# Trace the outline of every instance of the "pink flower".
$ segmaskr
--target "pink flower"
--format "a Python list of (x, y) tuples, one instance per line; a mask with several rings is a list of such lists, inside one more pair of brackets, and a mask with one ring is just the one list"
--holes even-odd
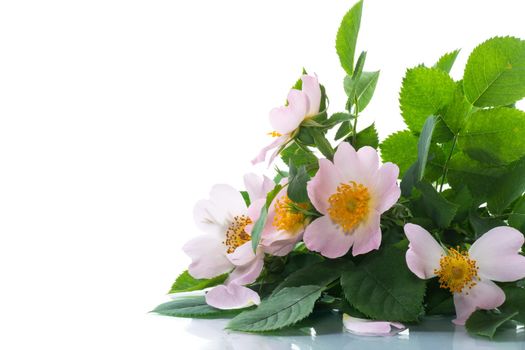
[[(343, 323), (345, 328), (352, 333), (360, 335), (384, 336), (397, 334), (407, 328), (402, 324), (397, 322), (379, 321), (358, 318), (350, 316), (347, 314), (343, 314)], [(394, 327), (394, 330), (391, 328)]]
[(441, 288), (448, 289), (452, 292), (456, 311), (456, 318), (453, 322), (459, 325), (464, 325), (469, 316), (478, 308), (488, 310), (499, 307), (505, 300), (505, 293), (492, 281), (505, 282), (515, 281), (525, 277), (525, 257), (519, 254), (521, 248), (524, 243), (524, 238), (522, 233), (512, 227), (497, 227), (490, 230), (474, 242), (468, 251), (462, 251), (452, 248), (445, 249), (422, 227), (412, 224), (406, 224), (404, 228), (405, 233), (410, 243), (406, 256), (407, 265), (412, 272), (421, 279), (427, 279), (438, 276)]
[(276, 108), (270, 112), (270, 122), (274, 130), (270, 135), (277, 138), (271, 143), (262, 149), (256, 158), (252, 160), (253, 165), (264, 161), (268, 151), (277, 148), (270, 158), (270, 164), (278, 153), (281, 146), (285, 145), (292, 138), (294, 133), (305, 119), (316, 116), (319, 112), (321, 97), (321, 90), (316, 76), (303, 75), (301, 78), (302, 82), (302, 90), (291, 89), (287, 98), (288, 105)]
[[(194, 214), (196, 223), (206, 234), (193, 239), (186, 243), (183, 249), (192, 260), (188, 270), (195, 279), (210, 278), (232, 271), (226, 281), (224, 286), (215, 287), (207, 293), (206, 300), (209, 305), (219, 308), (240, 308), (251, 304), (260, 302), (259, 296), (251, 290), (243, 286), (254, 282), (262, 270), (264, 254), (260, 248), (254, 254), (249, 228), (253, 221), (248, 214), (249, 209), (239, 191), (228, 185), (215, 185), (210, 192), (210, 199), (200, 201), (195, 205)], [(253, 205), (258, 206), (265, 201), (266, 193), (272, 189), (274, 185), (272, 181), (266, 177), (259, 177), (253, 174), (249, 174), (244, 177), (246, 187)]]
[(356, 152), (349, 143), (343, 142), (339, 146), (335, 154), (333, 163), (326, 159), (320, 159), (318, 173), (306, 184), (309, 197), (315, 207), (323, 216), (313, 221), (306, 229), (303, 240), (308, 248), (330, 258), (335, 258), (345, 255), (353, 245), (352, 253), (355, 256), (379, 248), (381, 241), (380, 215), (396, 203), (400, 195), (400, 191), (397, 181), (399, 169), (394, 163), (386, 163), (380, 166), (378, 154), (375, 149), (367, 146), (363, 147)]
[[(287, 195), (287, 187), (284, 187), (277, 195), (270, 205), (268, 212), (267, 220), (261, 236), (261, 244), (265, 253), (277, 256), (283, 256), (288, 254), (303, 237), (303, 233), (308, 221), (304, 215), (295, 208), (308, 209), (304, 203), (296, 203), (290, 200)], [(263, 202), (261, 206), (252, 206), (249, 211), (254, 217), (255, 222), (259, 217)]]

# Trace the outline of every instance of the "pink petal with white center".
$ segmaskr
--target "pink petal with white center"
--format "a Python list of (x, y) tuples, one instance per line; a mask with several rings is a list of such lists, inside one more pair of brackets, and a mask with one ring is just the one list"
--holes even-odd
[(256, 292), (246, 287), (241, 286), (235, 283), (229, 283), (231, 284), (217, 286), (210, 290), (206, 295), (206, 301), (208, 305), (220, 309), (236, 309), (248, 307), (252, 305), (258, 305), (260, 302), (260, 297)]
[(253, 202), (257, 200), (262, 198), (266, 198), (267, 193), (273, 189), (274, 185), (273, 181), (266, 176), (260, 176), (253, 173), (249, 173), (244, 176), (244, 181), (246, 190), (250, 197), (250, 201)]
[(240, 266), (245, 265), (253, 261), (256, 257), (252, 247), (252, 242), (251, 240), (247, 242), (236, 248), (234, 252), (226, 255), (228, 259), (232, 264), (236, 266)]
[[(403, 324), (395, 322), (381, 321), (377, 321), (352, 317), (347, 314), (343, 314), (343, 323), (346, 329), (351, 332), (358, 335), (370, 335), (385, 336), (397, 334), (407, 328)], [(391, 331), (394, 326), (394, 332)]]
[(275, 157), (276, 157), (280, 147), (286, 143), (288, 139), (288, 136), (280, 136), (274, 140), (268, 145), (262, 149), (256, 157), (251, 161), (253, 165), (255, 165), (262, 162), (266, 159), (267, 152), (273, 149), (276, 149), (269, 159), (269, 163), (271, 163)]
[(361, 148), (356, 152), (352, 145), (347, 142), (342, 142), (338, 147), (334, 157), (334, 164), (339, 171), (344, 182), (354, 181), (369, 187), (374, 184), (379, 164), (379, 158), (376, 150), (371, 147), (367, 146)]
[(396, 203), (399, 198), (401, 192), (397, 180), (399, 173), (399, 167), (392, 163), (385, 163), (378, 169), (376, 176), (376, 181), (374, 189), (376, 208), (381, 214), (392, 207)]
[(307, 226), (304, 235), (303, 240), (306, 246), (309, 250), (319, 252), (324, 256), (330, 258), (337, 258), (343, 256), (349, 251), (354, 239), (353, 235), (344, 233), (338, 225), (334, 224), (328, 216), (324, 216), (314, 220), (311, 224)]
[(347, 180), (355, 180), (355, 175), (358, 162), (358, 158), (357, 153), (351, 144), (347, 142), (343, 142), (339, 144), (334, 155), (334, 163), (335, 167), (340, 171), (341, 177)]
[(291, 89), (288, 95), (288, 105), (272, 109), (269, 116), (270, 122), (275, 131), (283, 135), (287, 135), (291, 133), (296, 129), (297, 129), (304, 119), (307, 111), (309, 107), (309, 103), (306, 94), (299, 90)]
[(309, 198), (316, 209), (325, 216), (329, 207), (328, 198), (336, 192), (337, 188), (341, 182), (341, 177), (339, 172), (332, 162), (324, 158), (319, 160), (319, 169), (316, 174), (307, 184), (307, 190)]
[(352, 255), (355, 256), (367, 253), (373, 250), (377, 250), (379, 247), (381, 242), (380, 215), (376, 210), (372, 210), (369, 215), (366, 221), (362, 223), (356, 228), (352, 234), (354, 237), (354, 239), (352, 251)]
[(251, 284), (256, 281), (260, 274), (263, 268), (264, 262), (264, 253), (258, 252), (255, 258), (247, 264), (242, 266), (237, 266), (230, 274), (228, 278), (227, 283), (235, 283), (241, 285)]
[(192, 261), (188, 269), (191, 276), (198, 279), (215, 277), (230, 271), (235, 266), (225, 257), (226, 249), (219, 239), (211, 235), (202, 235), (189, 241), (183, 246), (183, 250), (192, 260)]
[(480, 309), (489, 310), (494, 309), (502, 305), (505, 300), (505, 292), (493, 282), (489, 280), (482, 280), (477, 282), (477, 284), (470, 289), (461, 293), (454, 293), (454, 301), (456, 312), (456, 319), (452, 321), (458, 325), (464, 325), (466, 321), (475, 310), (479, 308)]
[(409, 268), (415, 275), (422, 279), (428, 279), (435, 276), (434, 271), (440, 267), (439, 263), (442, 256), (446, 255), (446, 253), (436, 240), (430, 235), (430, 233), (420, 226), (413, 224), (406, 224), (404, 227), (404, 231), (409, 241), (409, 248), (406, 254), (406, 261)]
[(316, 115), (321, 111), (319, 111), (321, 99), (321, 90), (316, 76), (303, 75), (301, 78), (302, 82), (302, 91), (307, 95), (309, 102), (309, 109), (307, 112), (307, 116), (312, 116)]
[(514, 228), (502, 226), (494, 228), (490, 230), (475, 241), (469, 250), (470, 257), (475, 260), (479, 269), (479, 275), (488, 279), (501, 282), (509, 282), (518, 280), (525, 277), (525, 257), (519, 254), (521, 248), (524, 243), (524, 237), (522, 233)]

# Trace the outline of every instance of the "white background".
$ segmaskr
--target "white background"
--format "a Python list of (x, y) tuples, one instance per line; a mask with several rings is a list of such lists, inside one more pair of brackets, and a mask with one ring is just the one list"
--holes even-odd
[[(180, 251), (184, 242), (198, 233), (192, 222), (192, 206), (215, 182), (242, 186), (242, 174), (252, 170), (249, 160), (269, 141), (267, 111), (283, 103), (289, 87), (297, 78), (303, 66), (326, 86), (333, 112), (344, 109), (343, 74), (333, 45), (339, 21), (354, 1), (225, 1), (97, 1), (0, 1), (0, 349), (52, 348), (57, 349), (177, 349), (191, 339), (186, 348), (198, 347), (199, 339), (185, 334), (187, 322), (145, 314), (164, 299), (171, 282), (190, 262)], [(374, 99), (365, 112), (361, 128), (376, 120), (382, 138), (403, 127), (397, 102), (399, 87), (405, 69), (420, 63), (433, 64), (441, 54), (457, 48), (464, 48), (452, 73), (458, 79), (469, 52), (477, 44), (494, 35), (525, 36), (522, 1), (462, 1), (454, 0), (414, 1), (369, 0), (365, 2), (358, 49), (368, 50), (365, 70), (382, 70)], [(266, 171), (264, 165), (254, 170)]]

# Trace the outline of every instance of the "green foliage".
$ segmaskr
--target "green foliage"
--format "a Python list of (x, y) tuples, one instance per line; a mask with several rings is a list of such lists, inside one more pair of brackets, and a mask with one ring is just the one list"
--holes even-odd
[(423, 126), (418, 142), (418, 149), (417, 170), (416, 175), (418, 180), (421, 181), (424, 175), (426, 166), (433, 133), (434, 128), (436, 124), (436, 117), (430, 115)]
[(261, 208), (260, 215), (258, 219), (253, 226), (251, 233), (252, 248), (255, 252), (259, 244), (261, 237), (262, 231), (266, 223), (267, 218), (268, 214), (268, 209), (274, 199), (283, 187), (279, 184), (274, 187), (274, 189), (267, 194), (265, 205)]
[(316, 146), (319, 150), (327, 159), (332, 160), (334, 154), (334, 150), (331, 145), (329, 141), (328, 141), (323, 133), (318, 129), (311, 129), (311, 134), (314, 140)]
[(433, 67), (441, 70), (447, 73), (450, 73), (450, 71), (460, 51), (459, 49), (451, 52), (447, 53), (441, 57), (438, 61)]
[(360, 77), (357, 81), (353, 80), (351, 76), (346, 76), (344, 80), (344, 88), (346, 93), (349, 98), (349, 104), (354, 102), (353, 96), (357, 97), (358, 105), (360, 111), (364, 110), (368, 105), (374, 93), (380, 73), (378, 70), (374, 72), (362, 72)]
[(197, 318), (206, 318), (210, 319), (215, 318), (230, 318), (245, 310), (246, 309), (225, 310), (214, 308), (206, 304), (205, 297), (203, 296), (190, 296), (186, 297), (180, 297), (172, 301), (164, 303), (156, 307), (152, 312), (162, 315), (178, 317)]
[(509, 226), (513, 227), (521, 231), (521, 232), (525, 232), (525, 196), (522, 196), (516, 203), (513, 208), (511, 214), (509, 215), (508, 222)]
[(209, 279), (196, 279), (191, 276), (188, 271), (185, 271), (179, 275), (176, 280), (173, 284), (169, 292), (170, 293), (177, 293), (201, 290), (206, 288), (215, 286), (221, 284), (225, 281), (229, 274), (225, 274)]
[(423, 298), (425, 294), (425, 281), (418, 278), (407, 268), (405, 260), (406, 249), (400, 249), (393, 246), (383, 248), (378, 252), (370, 253), (366, 255), (362, 262), (343, 273), (341, 282), (344, 293), (349, 303), (361, 312), (374, 319), (397, 321), (416, 321), (423, 313)]
[(404, 121), (410, 130), (417, 133), (421, 131), (424, 123), (429, 116), (434, 115), (439, 115), (441, 110), (452, 101), (456, 86), (453, 80), (444, 72), (436, 68), (429, 68), (422, 66), (408, 70), (403, 81), (400, 96), (400, 105)]
[(525, 157), (520, 160), (512, 164), (504, 175), (500, 177), (493, 187), (487, 201), (487, 205), (490, 211), (496, 214), (501, 214), (509, 205), (523, 194), (525, 190)]
[(400, 177), (403, 177), (406, 172), (417, 160), (418, 139), (408, 130), (404, 130), (392, 134), (380, 144), (382, 158), (384, 162), (392, 162), (398, 165), (400, 170)]
[(256, 309), (244, 312), (231, 320), (227, 326), (229, 329), (248, 332), (261, 332), (275, 330), (292, 325), (308, 316), (313, 310), (315, 302), (319, 298), (324, 287), (313, 285), (304, 285), (300, 287), (293, 287), (285, 288), (263, 301)]
[(296, 168), (291, 162), (290, 166), (289, 183), (287, 190), (287, 194), (289, 198), (293, 201), (297, 203), (307, 202), (309, 200), (306, 188), (306, 183), (310, 180), (310, 176), (308, 174), (304, 165), (298, 168)]
[(525, 324), (525, 289), (515, 286), (508, 286), (504, 288), (504, 290), (506, 296), (504, 304), (498, 308), (502, 313), (511, 314), (517, 311), (518, 313), (513, 318), (514, 320)]
[(357, 133), (356, 138), (356, 143), (354, 146), (356, 150), (364, 146), (370, 146), (376, 149), (378, 148), (379, 140), (377, 131), (374, 123)]
[(281, 158), (285, 164), (293, 163), (296, 167), (317, 165), (318, 161), (317, 157), (310, 151), (304, 147), (299, 147), (296, 142), (293, 142), (281, 152)]
[(474, 334), (491, 338), (495, 335), (497, 329), (504, 325), (508, 321), (509, 321), (518, 314), (518, 312), (508, 313), (497, 313), (478, 310), (473, 313), (466, 322), (465, 326), (468, 332)]
[(486, 41), (474, 49), (469, 58), (465, 68), (463, 84), (466, 98), (474, 105), (480, 107), (492, 107), (509, 105), (521, 99), (525, 96), (525, 41), (511, 37), (496, 37)]
[(471, 112), (473, 107), (466, 99), (463, 92), (463, 88), (461, 82), (458, 82), (451, 100), (449, 104), (442, 110), (441, 117), (452, 133), (457, 134), (462, 130)]
[(433, 221), (437, 227), (444, 228), (449, 226), (459, 207), (458, 205), (447, 200), (430, 184), (426, 182), (419, 182), (415, 187), (421, 192), (421, 196), (417, 202), (426, 213)]
[(348, 75), (352, 75), (354, 67), (354, 63), (355, 49), (360, 26), (363, 2), (359, 1), (345, 14), (338, 30), (336, 38), (336, 50), (340, 60), (341, 65)]
[(472, 114), (468, 120), (463, 131), (460, 134), (458, 140), (458, 147), (474, 159), (484, 163), (499, 165), (507, 164), (517, 160), (525, 156), (525, 118), (525, 112), (516, 109), (504, 107), (494, 108), (495, 109), (480, 110)]

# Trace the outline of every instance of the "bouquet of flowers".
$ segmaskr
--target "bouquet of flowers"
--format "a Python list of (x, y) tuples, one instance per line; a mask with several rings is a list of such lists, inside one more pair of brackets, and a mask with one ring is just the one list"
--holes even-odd
[(252, 163), (272, 162), (279, 156), (288, 168), (275, 168), (275, 178), (250, 174), (244, 175), (245, 189), (240, 191), (225, 184), (213, 186), (208, 199), (198, 201), (194, 211), (196, 224), (205, 233), (187, 242), (183, 249), (193, 262), (177, 279), (170, 290), (175, 299), (157, 307), (154, 312), (168, 316), (203, 318), (232, 318), (227, 329), (249, 332), (265, 332), (291, 326), (319, 312), (338, 312), (347, 330), (361, 334), (391, 334), (419, 321), (426, 315), (450, 315), (456, 325), (465, 325), (470, 333), (491, 337), (504, 323), (525, 323), (525, 258), (522, 254), (525, 226), (525, 114), (514, 105), (525, 96), (525, 41), (512, 37), (494, 37), (477, 46), (468, 57), (462, 80), (456, 81), (448, 75), (460, 50), (445, 54), (431, 67), (421, 65), (407, 70), (400, 92), (400, 106), (407, 129), (393, 134), (379, 143), (375, 125), (358, 128), (359, 116), (371, 101), (380, 72), (364, 70), (367, 53), (355, 54), (362, 9), (361, 0), (344, 16), (336, 37), (336, 50), (345, 73), (344, 89), (348, 97), (344, 112), (329, 114), (327, 93), (316, 76), (305, 71), (289, 92), (285, 104), (272, 110), (269, 116), (272, 142), (256, 156)]

